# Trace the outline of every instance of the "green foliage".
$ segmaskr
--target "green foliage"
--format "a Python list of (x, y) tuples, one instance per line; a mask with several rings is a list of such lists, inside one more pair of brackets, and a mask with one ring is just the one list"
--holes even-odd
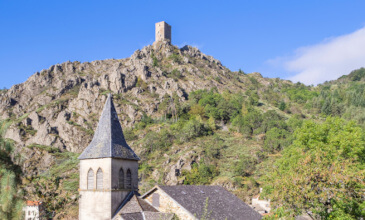
[(170, 72), (168, 72), (164, 71), (163, 74), (164, 76), (174, 79), (176, 82), (179, 79), (183, 78), (183, 76), (181, 72), (177, 69), (176, 68), (174, 69)]
[(126, 128), (128, 129), (124, 129), (123, 132), (125, 138), (127, 142), (135, 140), (139, 137), (136, 135), (135, 134), (133, 130), (134, 129)]
[(60, 152), (60, 150), (59, 149), (54, 147), (41, 145), (36, 144), (33, 144), (29, 145), (26, 147), (33, 150), (34, 149), (44, 150), (48, 152), (49, 153), (53, 153)]
[(239, 161), (235, 163), (234, 170), (235, 175), (240, 176), (250, 176), (254, 170), (257, 163), (257, 161), (254, 157), (246, 155), (242, 155), (239, 160)]
[(169, 59), (176, 63), (180, 64), (182, 61), (182, 59), (180, 55), (176, 53), (174, 53), (167, 58)]
[(267, 176), (265, 180), (266, 184), (265, 191), (277, 204), (283, 204), (284, 207), (297, 212), (302, 210), (307, 211), (311, 211), (316, 214), (328, 219), (353, 218), (360, 217), (363, 213), (364, 202), (362, 198), (365, 187), (365, 175), (364, 171), (365, 153), (364, 131), (352, 121), (348, 122), (338, 118), (328, 118), (324, 123), (318, 124), (313, 121), (306, 121), (301, 128), (296, 130), (294, 143), (282, 152), (283, 156), (276, 161), (276, 169), (272, 170)]
[(284, 111), (286, 108), (286, 103), (283, 101), (282, 100), (279, 104), (278, 108), (282, 111)]
[(166, 151), (173, 143), (174, 137), (169, 131), (164, 129), (159, 132), (153, 132), (155, 131), (148, 132), (144, 138), (143, 137), (142, 144), (143, 148), (149, 153), (159, 151), (159, 152)]
[(250, 109), (248, 113), (245, 116), (239, 115), (234, 118), (232, 122), (232, 126), (236, 128), (241, 133), (245, 134), (249, 137), (250, 137), (260, 129), (263, 122), (263, 118), (261, 113), (258, 111), (254, 109)]
[(243, 74), (245, 74), (245, 72), (240, 69), (239, 69), (238, 73)]
[(365, 76), (365, 68), (362, 68), (355, 70), (350, 73), (350, 74), (343, 76), (338, 79), (342, 80), (357, 81), (363, 81), (363, 80)]
[(199, 165), (194, 163), (190, 171), (183, 170), (183, 176), (185, 176), (184, 184), (187, 185), (205, 185), (210, 183), (214, 177), (218, 175), (218, 171), (214, 165), (206, 165), (203, 161), (203, 163)]
[(24, 204), (23, 199), (23, 193), (19, 186), (20, 184), (20, 179), (21, 171), (20, 167), (13, 162), (12, 157), (17, 157), (14, 154), (14, 148), (13, 143), (9, 141), (4, 139), (2, 135), (4, 132), (4, 127), (5, 123), (1, 121), (0, 126), (0, 188), (0, 219), (21, 219), (23, 214), (22, 209)]
[(205, 123), (201, 122), (202, 121), (195, 118), (193, 118), (186, 122), (177, 136), (179, 138), (180, 142), (185, 142), (195, 138), (212, 134), (212, 130), (211, 130), (210, 126)]
[(141, 88), (143, 91), (147, 91), (148, 87), (147, 83), (140, 77), (138, 77), (137, 80), (136, 86)]
[(151, 53), (151, 57), (153, 60), (153, 67), (159, 66), (158, 65), (158, 60), (155, 56), (154, 53)]
[(252, 90), (248, 90), (247, 89), (246, 94), (249, 98), (249, 100), (248, 100), (250, 105), (255, 106), (257, 106), (259, 103), (259, 94), (258, 96), (257, 91)]
[[(78, 158), (79, 154), (70, 152), (55, 152), (51, 155), (55, 157), (55, 162), (50, 168), (50, 169), (36, 176), (33, 176), (30, 183), (35, 189), (33, 197), (38, 197), (43, 201), (45, 206), (46, 216), (51, 217), (54, 212), (58, 212), (68, 206), (77, 205), (77, 197), (73, 199), (73, 196), (78, 189), (79, 185), (79, 174), (78, 168), (79, 162)], [(45, 146), (40, 147), (45, 149)]]
[(135, 128), (138, 129), (143, 129), (147, 127), (149, 125), (153, 124), (154, 122), (154, 120), (149, 116), (147, 116), (144, 112), (140, 122), (136, 124), (135, 123)]
[(291, 141), (291, 133), (290, 133), (286, 130), (274, 127), (273, 126), (266, 134), (266, 136), (264, 144), (264, 149), (266, 152), (273, 153), (278, 152), (282, 150), (289, 145), (290, 145)]
[(103, 95), (107, 95), (113, 93), (109, 90), (100, 89), (100, 94)]
[(292, 87), (282, 90), (285, 92), (286, 92), (291, 101), (293, 101), (302, 104), (318, 96), (318, 93), (314, 91), (312, 91), (307, 87), (304, 84), (298, 83), (293, 87)]
[(242, 109), (242, 107), (244, 100), (242, 94), (238, 93), (237, 94), (225, 93), (221, 94), (217, 93), (212, 90), (211, 91), (203, 90), (197, 90), (199, 91), (192, 92), (189, 97), (191, 101), (190, 102), (192, 105), (191, 110), (188, 114), (195, 115), (199, 115), (204, 118), (212, 118), (216, 120), (222, 120), (226, 122), (235, 117), (239, 114)]

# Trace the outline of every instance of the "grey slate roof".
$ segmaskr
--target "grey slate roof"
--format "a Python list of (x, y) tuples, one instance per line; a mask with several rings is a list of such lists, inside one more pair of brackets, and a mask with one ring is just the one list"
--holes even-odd
[(126, 197), (121, 204), (117, 211), (114, 215), (113, 219), (134, 220), (170, 220), (172, 219), (174, 215), (170, 213), (162, 213), (160, 212), (144, 200), (140, 198), (137, 196), (137, 192), (133, 191), (126, 196)]
[(236, 220), (240, 219), (245, 220), (257, 220), (262, 218), (262, 216), (248, 205), (242, 201), (237, 197), (220, 186), (205, 186), (183, 185), (176, 186), (157, 186), (183, 207), (188, 211), (199, 219), (204, 215), (204, 211), (206, 206), (206, 200), (208, 197), (208, 205), (206, 214), (208, 214), (207, 219), (222, 220)]
[(122, 129), (112, 99), (111, 94), (109, 94), (99, 121), (96, 131), (92, 140), (88, 147), (87, 147), (79, 157), (80, 161), (82, 159), (109, 158), (118, 158), (134, 160), (139, 160), (139, 158), (134, 152), (128, 145), (125, 140)]

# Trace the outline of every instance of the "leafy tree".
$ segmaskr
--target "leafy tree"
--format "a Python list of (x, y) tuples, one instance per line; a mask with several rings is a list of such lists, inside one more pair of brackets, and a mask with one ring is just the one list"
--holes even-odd
[(264, 178), (266, 180), (265, 193), (270, 196), (277, 205), (281, 205), (295, 212), (310, 211), (324, 218), (334, 219), (344, 217), (356, 218), (365, 215), (364, 210), (365, 203), (363, 199), (363, 192), (365, 188), (365, 171), (364, 173), (365, 152), (364, 131), (357, 125), (353, 121), (347, 122), (342, 119), (329, 117), (324, 123), (320, 124), (313, 121), (306, 121), (301, 128), (296, 130), (294, 143), (282, 152), (282, 156), (275, 164), (275, 169)]

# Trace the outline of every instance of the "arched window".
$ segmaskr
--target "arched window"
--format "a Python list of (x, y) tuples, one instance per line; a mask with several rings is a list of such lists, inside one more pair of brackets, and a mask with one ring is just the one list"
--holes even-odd
[(87, 189), (94, 189), (94, 173), (92, 169), (90, 168), (87, 175)]
[(124, 172), (122, 167), (119, 172), (119, 182), (118, 180), (119, 184), (119, 189), (124, 189)]
[(131, 189), (132, 187), (132, 177), (130, 169), (127, 170), (126, 181), (126, 187), (127, 189)]
[(96, 175), (96, 189), (103, 189), (103, 170), (102, 172), (101, 168), (99, 168)]

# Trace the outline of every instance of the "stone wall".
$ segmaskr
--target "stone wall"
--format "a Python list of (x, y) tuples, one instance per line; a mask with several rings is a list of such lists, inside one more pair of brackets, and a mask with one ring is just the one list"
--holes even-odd
[(159, 188), (155, 188), (157, 189), (153, 192), (147, 195), (142, 199), (144, 199), (152, 205), (153, 205), (153, 201), (152, 200), (153, 194), (158, 194), (159, 196), (159, 206), (153, 206), (161, 212), (166, 213), (174, 213), (179, 219), (190, 220), (196, 220), (198, 219), (194, 216), (184, 208), (181, 206), (174, 200), (169, 196), (161, 190)]
[[(138, 161), (107, 158), (100, 159), (89, 159), (80, 161), (80, 186), (79, 215), (80, 220), (86, 219), (90, 220), (91, 219), (111, 219), (113, 215), (127, 194), (133, 189), (138, 191)], [(130, 169), (132, 174), (132, 189), (118, 189), (118, 180), (119, 170), (123, 167), (125, 176), (128, 169)], [(101, 168), (103, 172), (103, 189), (96, 189), (96, 173), (99, 168)], [(91, 167), (94, 172), (94, 189), (87, 189), (87, 174)]]
[(162, 41), (167, 41), (171, 42), (171, 26), (166, 23), (167, 22), (162, 21), (155, 24), (155, 42)]

